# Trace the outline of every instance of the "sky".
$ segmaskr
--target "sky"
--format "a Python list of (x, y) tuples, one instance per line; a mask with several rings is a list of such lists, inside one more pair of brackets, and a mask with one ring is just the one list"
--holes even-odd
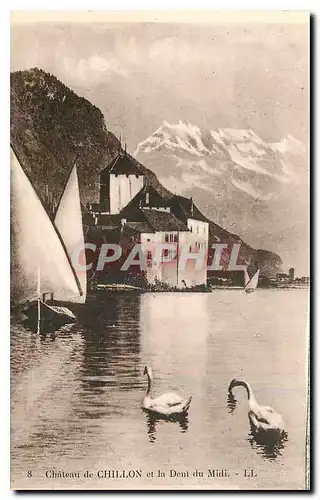
[(130, 149), (134, 150), (138, 142), (146, 138), (165, 120), (176, 124), (180, 119), (197, 125), (201, 128), (213, 128), (222, 127), (252, 129), (266, 140), (276, 140), (289, 133), (306, 144), (308, 137), (308, 28), (306, 24), (247, 24), (239, 23), (219, 24), (109, 23), (95, 24), (45, 24), (12, 26), (11, 50), (11, 70), (25, 69), (37, 66), (54, 74), (77, 93), (98, 106), (105, 115), (107, 126), (116, 133), (122, 133)]
[[(184, 23), (61, 23), (50, 23), (13, 25), (11, 31), (11, 71), (37, 67), (50, 72), (76, 92), (100, 108), (105, 117), (107, 128), (122, 138), (127, 144), (129, 152), (134, 153), (138, 143), (149, 137), (165, 120), (170, 123), (189, 122), (203, 129), (231, 128), (251, 129), (266, 141), (276, 141), (289, 134), (302, 142), (308, 152), (309, 117), (308, 112), (308, 82), (309, 76), (308, 23), (254, 23), (250, 22)], [(308, 175), (306, 157), (305, 175)]]

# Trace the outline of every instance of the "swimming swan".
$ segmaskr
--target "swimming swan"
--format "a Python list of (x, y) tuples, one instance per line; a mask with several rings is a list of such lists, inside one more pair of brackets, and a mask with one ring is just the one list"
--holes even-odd
[(167, 417), (183, 415), (187, 413), (191, 402), (192, 396), (186, 399), (181, 398), (177, 393), (171, 392), (166, 393), (156, 398), (151, 398), (151, 393), (153, 385), (153, 378), (152, 369), (146, 366), (144, 370), (144, 375), (146, 374), (148, 378), (148, 387), (144, 398), (142, 404), (143, 409), (153, 413)]
[(254, 434), (269, 434), (282, 436), (285, 432), (284, 425), (281, 415), (275, 412), (271, 407), (258, 404), (253, 393), (252, 389), (247, 381), (234, 379), (230, 383), (228, 391), (232, 394), (232, 389), (237, 386), (243, 386), (247, 390), (249, 410), (248, 415)]

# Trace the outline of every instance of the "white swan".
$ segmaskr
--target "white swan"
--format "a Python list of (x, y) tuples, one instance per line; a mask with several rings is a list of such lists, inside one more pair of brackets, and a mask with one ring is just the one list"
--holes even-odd
[(151, 398), (151, 393), (153, 385), (153, 378), (152, 369), (146, 366), (144, 370), (144, 375), (146, 374), (148, 378), (148, 387), (144, 398), (142, 404), (143, 409), (166, 417), (183, 415), (187, 413), (191, 402), (192, 396), (186, 399), (173, 392), (169, 392), (162, 395), (156, 398)]
[(280, 436), (285, 433), (284, 424), (281, 415), (275, 412), (271, 407), (258, 404), (253, 393), (252, 389), (247, 381), (234, 379), (230, 383), (228, 391), (232, 394), (232, 389), (237, 386), (244, 386), (247, 392), (249, 409), (248, 415), (254, 434), (275, 434)]

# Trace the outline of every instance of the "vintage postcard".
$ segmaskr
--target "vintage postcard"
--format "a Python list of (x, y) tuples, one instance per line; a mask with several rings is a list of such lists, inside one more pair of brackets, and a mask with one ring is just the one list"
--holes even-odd
[(309, 14), (305, 12), (30, 12), (15, 12), (11, 18), (11, 488), (17, 490), (310, 490), (309, 427)]

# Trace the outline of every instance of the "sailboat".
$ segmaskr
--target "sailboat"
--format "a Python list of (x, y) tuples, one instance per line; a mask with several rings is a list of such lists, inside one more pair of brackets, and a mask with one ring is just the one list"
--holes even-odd
[[(32, 322), (36, 322), (38, 331), (41, 324), (45, 322), (56, 326), (77, 321), (75, 315), (67, 306), (71, 303), (84, 303), (86, 298), (86, 273), (77, 272), (76, 267), (72, 265), (71, 257), (76, 245), (84, 245), (79, 191), (76, 166), (74, 166), (60, 201), (54, 224), (50, 219), (38, 196), (12, 148), (11, 149), (11, 184), (12, 218), (12, 291), (14, 301), (23, 306), (23, 312)], [(69, 231), (67, 235), (67, 227), (65, 219), (67, 219)]]
[(260, 271), (260, 269), (257, 270), (254, 275), (250, 278), (247, 271), (247, 268), (245, 268), (244, 273), (244, 288), (247, 293), (249, 293), (253, 292), (257, 288)]
[[(54, 224), (62, 240), (70, 262), (72, 266), (80, 293), (81, 294), (74, 297), (73, 302), (82, 303), (86, 303), (87, 285), (87, 273), (85, 269), (86, 263), (82, 217), (79, 186), (76, 163), (74, 164), (57, 209), (54, 220)], [(81, 256), (81, 263), (79, 262)]]

